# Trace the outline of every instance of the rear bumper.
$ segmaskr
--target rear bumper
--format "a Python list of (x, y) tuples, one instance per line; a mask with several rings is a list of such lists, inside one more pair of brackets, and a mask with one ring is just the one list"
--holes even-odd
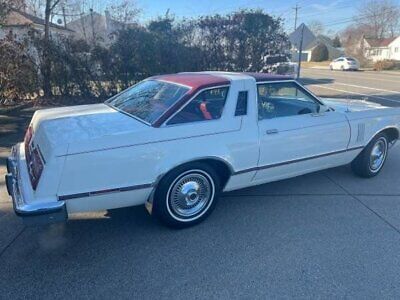
[(14, 210), (17, 215), (23, 218), (24, 222), (28, 224), (40, 224), (58, 222), (67, 220), (67, 213), (65, 203), (64, 201), (44, 202), (39, 199), (33, 199), (26, 193), (24, 191), (23, 184), (29, 184), (29, 177), (24, 183), (23, 176), (23, 171), (27, 172), (25, 161), (21, 159), (22, 144), (18, 144), (13, 146), (11, 155), (7, 160), (7, 173), (5, 176), (7, 190), (12, 199)]

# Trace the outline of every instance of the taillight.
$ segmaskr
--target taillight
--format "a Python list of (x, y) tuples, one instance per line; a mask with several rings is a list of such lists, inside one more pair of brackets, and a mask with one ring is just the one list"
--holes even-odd
[(31, 126), (27, 129), (24, 139), (25, 153), (27, 163), (31, 160), (30, 157), (30, 144), (32, 140), (33, 134), (33, 130)]
[(43, 163), (40, 156), (39, 151), (37, 147), (35, 147), (32, 152), (31, 155), (31, 160), (28, 165), (28, 167), (32, 188), (35, 190), (38, 184), (41, 175), (43, 170)]
[(32, 187), (35, 190), (38, 184), (41, 175), (43, 170), (43, 162), (41, 158), (40, 150), (37, 145), (35, 147), (32, 142), (33, 135), (33, 131), (32, 127), (29, 127), (25, 135), (24, 141), (25, 149), (25, 155), (27, 166)]

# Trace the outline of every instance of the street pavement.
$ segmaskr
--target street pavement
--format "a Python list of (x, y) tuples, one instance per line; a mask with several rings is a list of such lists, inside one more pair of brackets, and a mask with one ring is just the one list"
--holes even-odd
[[(143, 206), (102, 212), (76, 215), (66, 223), (37, 227), (25, 227), (13, 213), (11, 204), (6, 195), (3, 178), (5, 157), (11, 144), (22, 138), (22, 131), (28, 119), (28, 115), (0, 116), (0, 298), (108, 298), (158, 299), (273, 298), (346, 298), (373, 299), (398, 298), (400, 294), (400, 146), (392, 149), (385, 166), (379, 176), (371, 179), (361, 179), (352, 174), (350, 168), (346, 166), (224, 194), (210, 217), (200, 225), (185, 230), (174, 230), (164, 227), (148, 214)], [(371, 97), (389, 98), (391, 105), (396, 105), (400, 95), (365, 88), (376, 88), (400, 92), (399, 84), (388, 85), (392, 77), (378, 74), (374, 76), (385, 81), (364, 79), (371, 75), (359, 72), (344, 74), (303, 70), (309, 81), (330, 79), (330, 83), (309, 84), (310, 89), (326, 96), (339, 97), (347, 94), (327, 88), (359, 92)], [(349, 87), (342, 84), (350, 84), (364, 87)], [(342, 76), (350, 76), (351, 80), (343, 80)]]
[(400, 106), (400, 72), (388, 72), (380, 73), (372, 71), (360, 71), (356, 72), (342, 71), (333, 71), (322, 69), (303, 68), (301, 72), (301, 81), (316, 94), (322, 97), (328, 97), (350, 99), (363, 99), (379, 103), (388, 106)]

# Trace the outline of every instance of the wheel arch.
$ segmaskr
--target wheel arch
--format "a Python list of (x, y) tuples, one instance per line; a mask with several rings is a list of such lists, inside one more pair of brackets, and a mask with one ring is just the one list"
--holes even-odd
[(156, 190), (158, 185), (163, 178), (168, 174), (173, 171), (177, 168), (190, 164), (195, 163), (204, 163), (214, 169), (216, 173), (220, 176), (221, 183), (221, 187), (224, 188), (224, 187), (228, 181), (232, 174), (234, 174), (234, 170), (232, 166), (229, 162), (222, 158), (214, 156), (205, 157), (197, 158), (182, 162), (173, 166), (158, 176), (156, 181), (154, 184), (154, 190)]
[(379, 130), (373, 134), (371, 138), (368, 141), (367, 146), (378, 134), (383, 133), (387, 134), (387, 135), (389, 139), (389, 143), (390, 143), (398, 139), (399, 139), (400, 135), (399, 129), (397, 127), (393, 126), (388, 126), (384, 128)]
[(398, 139), (399, 139), (400, 135), (398, 128), (393, 127), (389, 127), (385, 129), (379, 132), (380, 133), (382, 132), (386, 133), (389, 138), (389, 141), (390, 143)]

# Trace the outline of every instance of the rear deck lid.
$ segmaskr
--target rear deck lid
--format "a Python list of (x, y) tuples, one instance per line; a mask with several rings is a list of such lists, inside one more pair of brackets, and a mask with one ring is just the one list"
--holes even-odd
[(81, 141), (95, 140), (104, 136), (127, 132), (143, 130), (149, 126), (110, 107), (104, 104), (95, 104), (93, 105), (86, 105), (48, 109), (37, 111), (33, 117), (31, 125), (33, 129), (34, 143), (39, 145), (42, 152), (45, 158), (54, 155), (65, 155), (69, 144), (75, 144)]

